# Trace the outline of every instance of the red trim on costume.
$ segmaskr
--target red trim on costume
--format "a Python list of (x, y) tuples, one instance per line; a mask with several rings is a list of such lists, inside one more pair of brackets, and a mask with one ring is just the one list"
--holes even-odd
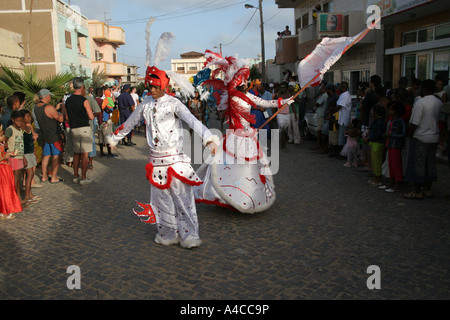
[(230, 205), (226, 204), (223, 203), (217, 200), (213, 200), (199, 199), (195, 199), (195, 202), (198, 203), (202, 203), (211, 205), (215, 205), (229, 209), (233, 211), (238, 211), (238, 210)]
[(278, 108), (280, 109), (282, 106), (281, 102), (282, 100), (281, 96), (279, 99), (278, 97)]
[(263, 184), (265, 185), (266, 183), (266, 177), (264, 175), (260, 175), (260, 179)]
[(116, 135), (124, 128), (124, 124), (123, 124), (117, 128), (114, 132), (114, 135)]
[[(139, 206), (145, 210), (141, 212), (137, 212), (136, 210), (133, 210), (136, 215), (139, 216), (142, 222), (150, 224), (155, 224), (156, 222), (156, 217), (154, 212), (150, 204), (144, 204), (136, 201)], [(143, 220), (143, 218), (147, 218), (147, 220)]]
[[(263, 153), (258, 140), (257, 140), (255, 136), (253, 136), (252, 139), (256, 142), (258, 153), (257, 155), (250, 158), (246, 157), (243, 159), (248, 162), (256, 160), (260, 160), (263, 156)], [(228, 150), (226, 147), (226, 144), (227, 138), (230, 133), (227, 133), (227, 134), (223, 136), (223, 149), (228, 155), (233, 156), (236, 160), (237, 158), (237, 156), (229, 151)]]
[(186, 184), (193, 186), (197, 186), (203, 184), (203, 181), (194, 181), (187, 179), (187, 178), (180, 175), (171, 167), (168, 168), (167, 173), (167, 180), (166, 184), (161, 184), (154, 181), (152, 177), (153, 173), (154, 165), (153, 167), (152, 163), (148, 163), (145, 168), (146, 170), (146, 177), (152, 185), (162, 190), (170, 188), (173, 177), (177, 178), (177, 179)]
[[(236, 189), (243, 193), (244, 194), (251, 200), (253, 204), (253, 208), (257, 207), (255, 206), (255, 202), (251, 196), (240, 188), (233, 185), (221, 185), (221, 187), (232, 188)], [(244, 205), (246, 205), (245, 202)], [(231, 198), (231, 193), (230, 196)]]

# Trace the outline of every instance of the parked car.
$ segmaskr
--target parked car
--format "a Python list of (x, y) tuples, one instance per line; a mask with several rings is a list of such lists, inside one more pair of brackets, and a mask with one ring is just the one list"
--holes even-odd
[(317, 136), (317, 115), (315, 111), (311, 109), (305, 112), (305, 115), (303, 123), (301, 126), (302, 131), (301, 129), (302, 137), (305, 139), (312, 139), (312, 138)]

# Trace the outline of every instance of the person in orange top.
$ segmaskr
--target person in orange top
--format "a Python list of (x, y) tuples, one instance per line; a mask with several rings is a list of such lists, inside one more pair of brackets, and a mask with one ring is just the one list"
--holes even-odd
[(110, 145), (106, 143), (105, 137), (109, 135), (113, 132), (113, 123), (111, 119), (111, 116), (114, 109), (115, 105), (111, 96), (110, 90), (105, 90), (104, 93), (105, 98), (103, 100), (101, 106), (103, 113), (103, 121), (101, 125), (101, 133), (99, 139), (101, 155), (105, 155), (103, 151), (103, 146), (106, 145), (108, 152), (107, 156), (115, 159), (118, 155), (112, 154)]

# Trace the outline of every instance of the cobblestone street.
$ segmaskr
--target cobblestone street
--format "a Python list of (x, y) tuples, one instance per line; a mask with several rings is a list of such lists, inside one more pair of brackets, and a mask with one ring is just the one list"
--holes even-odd
[[(154, 243), (155, 226), (141, 223), (132, 211), (136, 207), (135, 200), (148, 203), (150, 186), (145, 177), (148, 149), (144, 135), (135, 134), (135, 147), (119, 146), (115, 151), (120, 157), (113, 159), (97, 156), (94, 161), (94, 170), (87, 173), (95, 181), (88, 186), (72, 185), (72, 169), (63, 165), (59, 173), (65, 182), (32, 190), (43, 198), (12, 219), (0, 221), (0, 299), (177, 299), (207, 300), (238, 299), (294, 300), (302, 299), (450, 299), (450, 201), (443, 196), (450, 193), (450, 174), (447, 164), (438, 162), (439, 180), (434, 186), (434, 199), (404, 200), (401, 193), (387, 193), (367, 184), (368, 176), (354, 168), (343, 167), (343, 162), (311, 151), (314, 141), (303, 141), (300, 146), (290, 145), (287, 153), (280, 153), (280, 169), (275, 178), (277, 200), (269, 211), (253, 215), (232, 212), (224, 208), (199, 204), (197, 208), (203, 244), (198, 248), (186, 251), (179, 246), (164, 247)], [(68, 278), (67, 267), (77, 264), (81, 271), (81, 290), (69, 290), (66, 284)], [(369, 290), (366, 284), (368, 278), (367, 267), (377, 265), (381, 272), (381, 289)]]

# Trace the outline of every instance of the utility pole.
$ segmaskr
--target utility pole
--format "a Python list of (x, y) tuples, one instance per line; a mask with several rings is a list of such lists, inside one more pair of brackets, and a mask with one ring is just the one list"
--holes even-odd
[(264, 83), (266, 80), (266, 72), (265, 61), (266, 63), (265, 56), (265, 51), (264, 32), (263, 12), (262, 7), (262, 0), (259, 0), (260, 21), (261, 36), (261, 40), (262, 60), (262, 82)]
[(30, 11), (28, 23), (27, 34), (27, 55), (28, 61), (29, 63), (31, 59), (30, 48), (30, 38), (31, 26), (32, 12), (33, 4), (34, 0), (31, 0), (30, 3)]
[(264, 28), (263, 15), (262, 4), (262, 0), (259, 0), (259, 7), (257, 8), (252, 5), (248, 4), (245, 4), (245, 8), (250, 8), (259, 9), (260, 13), (260, 21), (261, 41), (261, 47), (262, 65), (262, 82), (265, 82), (266, 78), (265, 57), (265, 53), (264, 34)]

